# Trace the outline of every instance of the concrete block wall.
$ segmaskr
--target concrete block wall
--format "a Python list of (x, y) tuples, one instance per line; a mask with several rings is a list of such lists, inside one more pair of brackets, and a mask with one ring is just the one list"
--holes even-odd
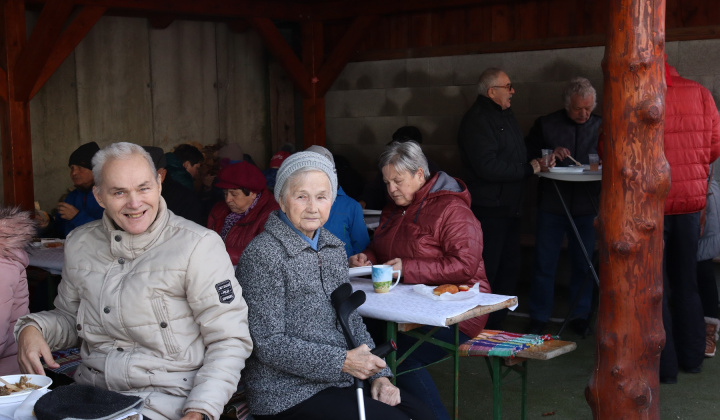
[[(475, 100), (477, 95), (476, 85), (480, 72), (489, 67), (500, 67), (508, 73), (516, 90), (511, 107), (526, 134), (536, 118), (562, 108), (562, 89), (568, 80), (576, 76), (584, 76), (591, 80), (598, 92), (598, 106), (595, 112), (601, 114), (602, 109), (603, 81), (601, 63), (604, 53), (604, 47), (570, 49), (411, 59), (351, 63), (347, 65), (326, 96), (326, 117), (327, 143), (332, 152), (350, 157), (356, 169), (370, 176), (374, 173), (377, 158), (395, 130), (402, 125), (417, 125), (423, 133), (423, 148), (427, 155), (449, 173), (459, 177), (461, 170), (456, 141), (457, 128), (464, 113)], [(720, 40), (671, 42), (666, 45), (668, 60), (683, 76), (700, 82), (713, 92), (717, 103), (720, 99)]]

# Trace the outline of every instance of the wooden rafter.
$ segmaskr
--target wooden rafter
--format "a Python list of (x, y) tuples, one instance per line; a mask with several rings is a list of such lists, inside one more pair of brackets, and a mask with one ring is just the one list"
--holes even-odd
[(300, 61), (295, 53), (285, 40), (275, 25), (270, 19), (256, 17), (249, 19), (251, 24), (263, 39), (267, 47), (278, 60), (282, 66), (288, 73), (288, 75), (298, 89), (306, 96), (312, 95), (312, 88), (310, 82), (310, 76), (303, 65)]
[(352, 56), (356, 52), (354, 48), (359, 44), (366, 32), (366, 30), (378, 20), (378, 16), (360, 16), (354, 20), (350, 27), (325, 61), (317, 75), (317, 80), (316, 92), (318, 96), (324, 96)]
[[(230, 18), (247, 17), (261, 17), (271, 19), (296, 21), (345, 19), (363, 15), (378, 15), (416, 12), (463, 7), (498, 4), (521, 3), (527, 0), (368, 0), (364, 1), (350, 0), (303, 2), (287, 0), (175, 0), (171, 1), (163, 0), (74, 0), (70, 2), (76, 5), (97, 6), (115, 10), (211, 17), (226, 17)], [(43, 4), (54, 0), (26, 0), (30, 4)]]
[(51, 53), (67, 19), (72, 10), (72, 4), (63, 0), (52, 0), (45, 4), (32, 33), (19, 56), (14, 68), (16, 77), (15, 82), (15, 99), (21, 101), (29, 100), (30, 93), (47, 60)]
[(102, 16), (106, 10), (104, 7), (84, 6), (75, 16), (71, 22), (65, 29), (55, 43), (54, 48), (45, 63), (39, 75), (35, 81), (31, 92), (28, 99), (32, 99), (39, 90), (72, 52)]

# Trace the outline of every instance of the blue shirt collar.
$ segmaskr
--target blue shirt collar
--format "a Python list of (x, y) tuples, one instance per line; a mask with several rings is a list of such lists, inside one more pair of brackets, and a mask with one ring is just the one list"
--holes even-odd
[(318, 251), (319, 228), (315, 233), (314, 238), (312, 239), (308, 237), (304, 234), (299, 231), (292, 223), (287, 216), (283, 211), (278, 211), (279, 217), (283, 221), (294, 231), (306, 242), (311, 246), (313, 250)]

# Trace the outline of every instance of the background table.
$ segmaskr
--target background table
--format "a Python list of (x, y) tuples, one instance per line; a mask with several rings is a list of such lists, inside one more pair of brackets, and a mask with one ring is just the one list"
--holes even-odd
[[(599, 279), (593, 265), (592, 260), (589, 255), (581, 237), (578, 231), (572, 216), (557, 185), (557, 181), (570, 182), (591, 182), (602, 181), (602, 171), (590, 171), (586, 169), (581, 173), (544, 172), (539, 172), (537, 175), (542, 178), (546, 178), (551, 180), (570, 224), (588, 265), (591, 273), (596, 284), (599, 288)], [(580, 294), (578, 294), (576, 301), (571, 304), (569, 311), (560, 329), (557, 334), (559, 336), (567, 325), (570, 317), (578, 301)], [(597, 208), (593, 202), (593, 204), (597, 214)], [(592, 202), (592, 198), (588, 192), (589, 198)]]
[(64, 262), (64, 247), (58, 247), (56, 248), (32, 248), (28, 253), (30, 266), (41, 268), (55, 275), (61, 275)]
[[(448, 357), (441, 360), (453, 359), (454, 372), (453, 407), (454, 418), (458, 419), (459, 369), (459, 326), (459, 322), (505, 308), (513, 310), (517, 307), (517, 297), (481, 293), (471, 299), (452, 301), (434, 300), (413, 291), (413, 285), (399, 284), (388, 293), (380, 294), (374, 292), (371, 280), (355, 278), (350, 280), (354, 290), (363, 290), (366, 295), (366, 302), (357, 309), (360, 315), (385, 321), (387, 326), (387, 339), (396, 341), (398, 332), (414, 337), (419, 341), (404, 354), (398, 355), (394, 352), (386, 357), (386, 362), (396, 377), (397, 366), (405, 360), (422, 343), (427, 342), (442, 348), (448, 352)], [(439, 328), (450, 327), (454, 328), (454, 343), (443, 342), (432, 337)], [(412, 331), (417, 327), (425, 325), (435, 327), (426, 333)]]

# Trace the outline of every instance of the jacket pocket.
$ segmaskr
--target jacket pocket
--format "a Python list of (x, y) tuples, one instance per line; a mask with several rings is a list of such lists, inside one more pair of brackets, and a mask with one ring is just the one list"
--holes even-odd
[(174, 355), (180, 352), (180, 348), (173, 332), (168, 314), (167, 308), (161, 296), (156, 296), (151, 299), (152, 308), (165, 346), (169, 355)]

